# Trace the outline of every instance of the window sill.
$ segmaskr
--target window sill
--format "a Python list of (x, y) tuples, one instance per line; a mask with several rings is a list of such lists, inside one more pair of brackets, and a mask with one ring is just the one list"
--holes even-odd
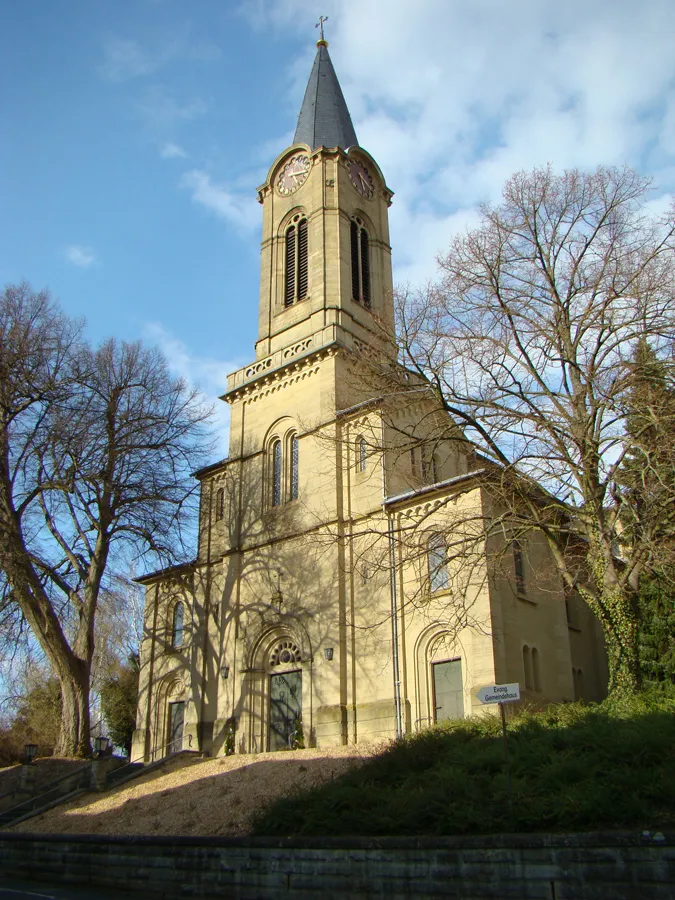
[(523, 594), (516, 594), (516, 599), (523, 603), (533, 606), (538, 606), (538, 602), (529, 598)]
[(309, 294), (301, 299), (295, 300), (291, 303), (287, 305), (283, 304), (279, 307), (278, 311), (275, 313), (275, 317), (282, 315), (289, 312), (297, 307), (306, 303), (311, 300), (311, 295)]
[(572, 624), (568, 622), (567, 624), (569, 632), (570, 631), (572, 631), (577, 633), (581, 633), (582, 629), (577, 626), (573, 625)]
[(279, 514), (283, 511), (293, 506), (299, 502), (299, 497), (297, 498), (289, 499), (285, 500), (278, 504), (269, 506), (268, 509), (269, 514), (274, 515)]

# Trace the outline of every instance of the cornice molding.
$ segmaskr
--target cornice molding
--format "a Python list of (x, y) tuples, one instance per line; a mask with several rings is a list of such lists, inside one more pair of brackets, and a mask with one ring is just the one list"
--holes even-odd
[(252, 402), (304, 379), (319, 371), (320, 363), (326, 359), (334, 357), (340, 351), (340, 345), (336, 342), (312, 350), (314, 335), (288, 347), (235, 373), (233, 377), (243, 371), (243, 377), (250, 379), (226, 392), (221, 398), (229, 403), (243, 399), (247, 402)]

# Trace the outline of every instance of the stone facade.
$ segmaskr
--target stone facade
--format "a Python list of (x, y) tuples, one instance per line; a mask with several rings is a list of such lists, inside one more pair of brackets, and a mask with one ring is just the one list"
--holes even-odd
[[(512, 547), (509, 540), (482, 542), (467, 524), (501, 514), (486, 482), (480, 459), (438, 408), (427, 384), (403, 373), (395, 363), (394, 314), (388, 211), (393, 196), (376, 162), (358, 145), (345, 148), (295, 143), (277, 158), (258, 194), (263, 214), (258, 341), (253, 362), (229, 376), (224, 398), (232, 410), (229, 458), (197, 473), (201, 489), (198, 554), (193, 563), (146, 576), (145, 636), (141, 656), (141, 689), (132, 759), (156, 759), (175, 749), (197, 749), (215, 754), (279, 749), (299, 741), (318, 746), (359, 742), (413, 732), (447, 716), (480, 713), (475, 691), (487, 683), (520, 682), (524, 700), (538, 704), (556, 700), (601, 699), (607, 678), (600, 628), (578, 596), (565, 598), (543, 542), (535, 537)], [(388, 368), (408, 389), (396, 392), (379, 374)], [(324, 43), (315, 62), (331, 66)]]

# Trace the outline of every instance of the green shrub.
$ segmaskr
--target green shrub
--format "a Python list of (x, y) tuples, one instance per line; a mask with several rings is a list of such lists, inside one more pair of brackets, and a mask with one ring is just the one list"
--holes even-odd
[(452, 834), (547, 830), (589, 830), (607, 828), (662, 828), (675, 824), (675, 694), (658, 691), (595, 705), (557, 704), (540, 711), (522, 711), (508, 723), (513, 813), (509, 809), (500, 721), (496, 715), (448, 722), (397, 742), (364, 765), (319, 788), (284, 798), (261, 813), (254, 827), (257, 834), (288, 834), (291, 821), (295, 835), (379, 835)]

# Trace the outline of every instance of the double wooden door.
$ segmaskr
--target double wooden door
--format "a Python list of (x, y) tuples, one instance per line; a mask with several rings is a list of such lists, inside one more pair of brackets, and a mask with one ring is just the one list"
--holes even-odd
[(269, 744), (270, 751), (289, 749), (293, 744), (301, 720), (302, 710), (302, 671), (293, 671), (270, 676)]

